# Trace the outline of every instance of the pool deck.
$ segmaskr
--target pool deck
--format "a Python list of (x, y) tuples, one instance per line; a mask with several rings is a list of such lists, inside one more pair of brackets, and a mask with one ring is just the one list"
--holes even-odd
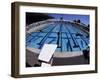
[[(61, 54), (57, 53), (54, 53), (53, 60), (51, 65), (54, 66), (67, 65), (76, 65), (85, 64), (89, 64), (88, 60), (85, 59), (83, 53), (81, 52), (68, 52), (64, 53), (59, 53)], [(26, 59), (27, 63), (31, 66), (35, 66), (33, 65), (38, 64), (40, 65), (40, 62), (38, 61), (38, 57), (40, 50), (32, 48), (29, 48), (29, 46), (26, 50), (26, 55), (27, 55)]]

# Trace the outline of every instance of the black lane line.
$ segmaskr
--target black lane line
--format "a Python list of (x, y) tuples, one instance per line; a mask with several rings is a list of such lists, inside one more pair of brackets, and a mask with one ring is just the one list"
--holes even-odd
[(83, 49), (84, 45), (83, 47), (83, 41), (82, 40), (80, 41)]
[(28, 43), (28, 45), (25, 46), (28, 46), (29, 45), (29, 42), (30, 44), (33, 39), (34, 41), (33, 42), (39, 39), (41, 37), (37, 35), (39, 34), (36, 35), (38, 36), (32, 37), (29, 41), (25, 42)]
[[(60, 35), (59, 31), (55, 33), (57, 34), (57, 40), (56, 45), (57, 43), (57, 48), (59, 48), (59, 39)], [(60, 24), (58, 23), (59, 24), (58, 27), (60, 27)]]
[[(84, 38), (82, 34), (81, 33), (80, 38), (85, 42), (86, 45), (88, 45), (88, 44)], [(77, 32), (79, 35), (80, 33), (78, 33), (78, 30)], [(79, 30), (78, 27), (77, 29)], [(73, 25), (72, 27), (74, 27)]]
[(67, 46), (67, 51), (68, 49), (68, 45), (70, 49), (70, 51), (72, 51), (72, 47), (69, 39), (67, 33), (66, 34), (67, 39), (68, 37), (67, 41), (68, 39)]
[(61, 51), (62, 53), (62, 31), (61, 33), (62, 29), (62, 25), (63, 26), (61, 22), (60, 24), (60, 28), (58, 33), (58, 37), (57, 44), (59, 49), (60, 47)]
[(69, 39), (68, 42), (66, 44), (67, 51), (72, 51), (72, 47), (69, 45), (71, 45)]
[[(25, 42), (27, 43), (26, 45), (27, 47), (34, 38), (34, 42), (35, 41), (38, 39), (39, 39), (40, 36), (38, 35), (42, 33), (41, 32), (37, 32), (37, 33), (34, 37), (32, 34), (28, 33), (28, 37), (26, 38), (30, 37), (32, 37), (27, 41)], [(51, 25), (50, 24), (50, 26), (51, 26)], [(36, 37), (37, 37), (37, 38), (36, 39)], [(28, 39), (26, 39), (26, 40), (27, 40)]]
[(74, 45), (73, 47), (75, 48), (80, 46), (77, 44), (76, 44), (75, 40), (71, 34), (70, 30), (67, 28), (68, 26), (66, 28), (68, 31), (73, 41)]
[(55, 28), (57, 24), (48, 32), (38, 44), (40, 45), (39, 49), (42, 47), (48, 37), (51, 33), (54, 28)]
[[(31, 39), (32, 41), (35, 37), (39, 37), (40, 32), (41, 33), (40, 31), (38, 35), (38, 33), (37, 31), (37, 35), (33, 36), (31, 35), (33, 34), (28, 33), (32, 38), (26, 42), (31, 42)], [(50, 26), (51, 26), (51, 25), (50, 24)]]
[[(88, 45), (88, 44), (85, 39), (84, 39), (82, 34), (80, 35), (79, 35), (81, 39), (85, 42), (86, 45)], [(81, 34), (77, 31), (76, 29), (77, 34)], [(73, 25), (71, 26), (75, 28)], [(76, 28), (79, 30), (77, 27)]]
[[(81, 50), (80, 44), (79, 46), (77, 39), (75, 37), (74, 39), (76, 43), (77, 45), (78, 43), (78, 48)], [(77, 33), (77, 29), (76, 31), (75, 26), (74, 28)], [(70, 23), (71, 27), (73, 27), (72, 25), (71, 25)], [(75, 33), (74, 35), (76, 36)]]
[[(68, 38), (67, 32), (65, 32), (68, 41), (66, 47), (69, 52), (68, 48), (70, 48), (70, 51), (73, 51), (69, 38)], [(67, 29), (66, 29), (67, 30)], [(69, 47), (68, 47), (69, 46)]]
[(68, 39), (67, 46), (67, 51), (68, 49), (68, 45), (70, 49), (70, 51), (72, 51), (72, 47), (70, 41), (68, 37), (67, 32), (66, 33), (66, 37), (68, 38), (67, 41)]
[(62, 43), (62, 31), (63, 23), (61, 23), (60, 30), (61, 37), (60, 35), (61, 43), (61, 53), (62, 51), (63, 46)]
[(34, 39), (35, 42), (38, 38), (39, 39), (40, 36), (38, 35), (42, 33), (41, 32), (38, 32), (37, 35), (33, 36), (31, 35), (33, 34), (29, 34), (32, 38), (25, 43), (30, 42)]
[(36, 37), (39, 37), (37, 36), (41, 33), (40, 32), (38, 33), (34, 36), (32, 36), (32, 34), (28, 33), (31, 35), (29, 37), (33, 37), (32, 38), (25, 42), (29, 42)]
[(85, 39), (81, 36), (79, 37), (84, 41), (87, 46), (88, 44)]
[(33, 36), (29, 33), (27, 33), (26, 38), (26, 42), (27, 42), (32, 38), (28, 39), (28, 38)]
[[(60, 48), (60, 45), (59, 45), (59, 39), (61, 39), (59, 38), (60, 37), (60, 34), (59, 31), (57, 32), (57, 43), (56, 43), (58, 45), (57, 48)], [(60, 27), (59, 25), (58, 27)], [(60, 24), (59, 24), (60, 25)]]
[(76, 44), (78, 44), (78, 48), (81, 50), (81, 49), (76, 38), (73, 38), (76, 40)]
[[(33, 42), (35, 41), (41, 37), (37, 37), (37, 38), (29, 40), (31, 41), (25, 42), (29, 44), (25, 46), (28, 46), (31, 43), (32, 40)], [(35, 40), (33, 41), (33, 40)]]
[(62, 51), (62, 31), (63, 23), (61, 23), (60, 28), (60, 40), (59, 44), (61, 45), (61, 53)]
[[(89, 32), (86, 31), (86, 30), (83, 29), (80, 25), (79, 26), (76, 24), (71, 23), (73, 26), (76, 26), (77, 29), (81, 30), (83, 33), (86, 33), (86, 36), (89, 36)], [(80, 27), (79, 27), (80, 26)]]
[(33, 37), (30, 33), (29, 35), (31, 35), (27, 37), (32, 37), (28, 40), (26, 40), (26, 45), (27, 47), (30, 43), (32, 39), (33, 40), (34, 39), (36, 35), (34, 36)]

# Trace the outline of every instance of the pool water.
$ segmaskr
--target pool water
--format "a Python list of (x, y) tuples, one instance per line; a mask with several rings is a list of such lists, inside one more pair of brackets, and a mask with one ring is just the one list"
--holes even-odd
[(26, 46), (34, 48), (40, 49), (42, 48), (44, 44), (57, 44), (57, 47), (56, 52), (62, 52), (71, 51), (69, 52), (76, 51), (81, 51), (87, 47), (89, 43), (89, 34), (88, 34), (79, 28), (79, 27), (83, 27), (82, 26), (70, 23), (66, 22), (68, 23), (62, 22), (56, 22), (53, 24), (49, 24), (41, 30), (34, 32), (28, 33), (26, 36)]

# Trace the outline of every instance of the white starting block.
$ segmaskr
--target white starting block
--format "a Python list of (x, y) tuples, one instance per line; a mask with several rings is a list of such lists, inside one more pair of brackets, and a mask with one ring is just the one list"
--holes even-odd
[[(47, 63), (51, 61), (49, 60), (53, 61), (51, 59), (53, 55), (53, 54), (55, 51), (57, 47), (57, 45), (55, 44), (44, 44), (43, 48), (42, 48), (40, 53), (38, 57), (39, 60), (42, 61), (43, 61), (41, 66), (43, 67), (46, 66), (51, 66), (51, 64)], [(45, 62), (46, 62), (46, 63), (45, 64)]]

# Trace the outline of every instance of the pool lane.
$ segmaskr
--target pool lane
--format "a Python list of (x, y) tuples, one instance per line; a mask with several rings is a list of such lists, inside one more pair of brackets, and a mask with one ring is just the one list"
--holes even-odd
[(61, 52), (70, 51), (70, 52), (75, 51), (79, 51), (84, 49), (89, 43), (89, 38), (85, 37), (87, 36), (86, 33), (85, 33), (76, 27), (77, 26), (70, 23), (60, 22), (57, 23), (57, 21), (55, 24), (51, 24), (47, 26), (41, 30), (36, 32), (32, 32), (32, 33), (26, 35), (26, 46), (32, 47), (35, 48), (41, 49), (42, 47), (45, 43), (50, 44), (57, 44), (58, 46), (56, 50), (57, 52)]
[(57, 24), (55, 25), (50, 29), (47, 30), (49, 30), (43, 38), (38, 44), (40, 45), (39, 49), (41, 49), (46, 41), (46, 40), (49, 36), (54, 28), (55, 28)]
[(77, 40), (79, 41), (78, 42), (81, 49), (85, 48), (85, 45), (86, 47), (89, 43), (89, 38), (85, 37), (88, 35), (79, 29), (77, 28), (79, 27), (73, 27), (75, 26), (71, 25), (76, 32), (77, 33), (73, 36), (81, 38)]
[(72, 28), (70, 24), (66, 24), (68, 25), (64, 25), (66, 26), (66, 31), (67, 29), (71, 37), (73, 44), (73, 48), (78, 48), (76, 47), (80, 48), (77, 42), (77, 41), (73, 36), (72, 31), (75, 35), (76, 33), (76, 31)]

